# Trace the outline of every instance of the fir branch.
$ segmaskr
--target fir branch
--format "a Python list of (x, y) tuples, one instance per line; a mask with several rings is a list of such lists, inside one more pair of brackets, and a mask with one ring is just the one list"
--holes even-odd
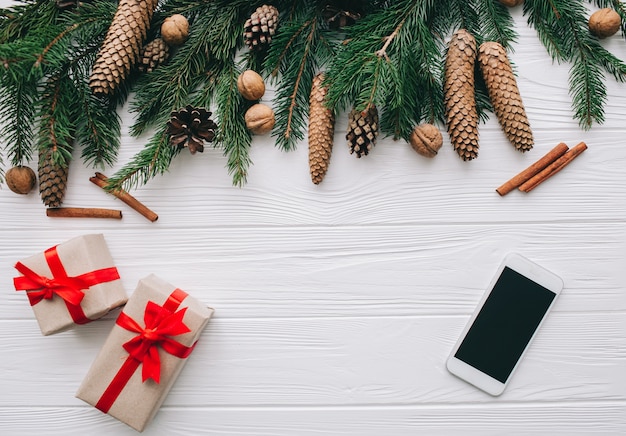
[[(75, 121), (76, 130), (75, 134), (76, 142), (80, 143), (82, 147), (81, 157), (86, 164), (95, 167), (102, 167), (114, 164), (120, 145), (121, 119), (117, 112), (117, 103), (109, 99), (95, 96), (89, 86), (90, 69), (87, 65), (91, 65), (97, 54), (100, 43), (91, 46), (87, 45), (80, 49), (75, 55), (75, 62), (71, 65), (70, 74), (73, 79), (79, 98), (76, 104), (81, 107), (77, 114)], [(76, 62), (83, 57), (87, 59), (87, 62)]]
[(429, 28), (429, 24), (435, 12), (435, 2), (424, 2), (402, 1), (363, 18), (350, 29), (347, 40), (331, 63), (326, 81), (329, 85), (328, 106), (337, 110), (344, 110), (349, 104), (361, 111), (372, 105), (385, 106), (381, 118), (381, 129), (386, 133), (398, 137), (408, 138), (415, 125), (425, 120), (432, 122), (443, 117), (440, 62), (440, 49)]
[(575, 118), (583, 129), (589, 129), (594, 122), (602, 123), (604, 119), (604, 105), (606, 101), (606, 92), (605, 79), (603, 69), (619, 81), (624, 81), (626, 77), (626, 65), (603, 48), (589, 32), (587, 26), (586, 9), (581, 0), (529, 0), (524, 3), (524, 12), (528, 17), (529, 24), (535, 27), (541, 40), (555, 60), (568, 62), (572, 64), (570, 71), (569, 86)]
[(106, 189), (113, 191), (119, 189), (129, 190), (131, 188), (145, 184), (150, 180), (158, 175), (163, 174), (167, 171), (174, 157), (180, 153), (180, 149), (170, 145), (169, 138), (165, 131), (166, 127), (162, 126), (150, 139), (144, 148), (134, 156), (132, 160), (108, 179), (108, 185)]
[[(326, 81), (329, 86), (328, 95), (328, 106), (339, 112), (353, 106), (362, 111), (367, 107), (376, 104), (381, 105), (382, 101), (376, 101), (376, 97), (381, 97), (377, 94), (382, 62), (389, 63), (392, 57), (396, 60), (396, 46), (390, 46), (391, 41), (390, 37), (406, 19), (406, 15), (395, 9), (388, 9), (368, 16), (357, 22), (348, 32), (347, 39), (339, 49), (337, 54), (331, 62), (329, 70), (326, 76)], [(389, 85), (388, 90), (397, 88)], [(386, 58), (377, 55), (382, 53)]]
[[(404, 95), (411, 95), (412, 90), (417, 90), (418, 94), (413, 96), (416, 100), (416, 111), (414, 115), (414, 122), (418, 124), (422, 122), (434, 123), (438, 121), (443, 122), (444, 114), (442, 76), (443, 78), (443, 61), (440, 46), (431, 32), (427, 21), (415, 15), (413, 21), (409, 21), (410, 28), (415, 42), (408, 42), (409, 46), (415, 44), (417, 48), (416, 52), (417, 58), (414, 64), (407, 59), (401, 63), (407, 70), (403, 76), (406, 80), (410, 75), (410, 70), (415, 68), (416, 74), (415, 83), (406, 82)], [(401, 136), (407, 139), (410, 132), (404, 132)]]
[(465, 29), (475, 37), (478, 43), (482, 42), (480, 18), (478, 11), (479, 4), (484, 1), (496, 1), (494, 0), (440, 0), (436, 6), (434, 20), (434, 26), (440, 35), (447, 35), (460, 28)]
[[(78, 28), (78, 24), (75, 23), (68, 27), (67, 27), (57, 34), (41, 51), (38, 55), (36, 60), (34, 64), (33, 63), (33, 68), (39, 68), (44, 61), (48, 54), (56, 45), (60, 44), (63, 39), (70, 33)], [(62, 47), (62, 50), (65, 51), (66, 47)]]
[(303, 139), (306, 126), (306, 117), (308, 113), (308, 100), (313, 79), (317, 69), (331, 57), (333, 52), (333, 45), (325, 28), (320, 10), (310, 7), (283, 19), (277, 33), (274, 37), (264, 64), (264, 70), (271, 71), (272, 77), (279, 77), (274, 80), (276, 84), (275, 106), (276, 122), (273, 135), (277, 138), (276, 145), (286, 151), (293, 150), (299, 141)]
[(2, 87), (0, 87), (0, 99), (2, 102), (0, 109), (0, 117), (5, 121), (0, 132), (0, 136), (6, 140), (7, 157), (14, 166), (26, 164), (32, 157), (32, 145), (34, 141), (34, 135), (32, 124), (36, 112), (34, 103), (37, 98), (36, 88), (29, 86), (18, 80), (10, 80), (6, 75), (2, 79)]
[[(90, 46), (93, 51), (97, 50), (99, 44), (94, 43), (94, 36), (106, 30), (108, 26), (106, 14), (99, 16), (100, 22), (94, 16), (72, 15), (76, 22), (71, 22), (68, 16), (62, 19), (56, 16), (57, 9), (55, 5), (53, 14), (46, 6), (39, 12), (30, 11), (35, 17), (29, 16), (15, 22), (24, 23), (40, 22), (46, 26), (33, 31), (26, 29), (20, 32), (23, 36), (15, 41), (0, 44), (0, 57), (5, 67), (0, 74), (0, 93), (7, 94), (0, 106), (0, 112), (8, 122), (0, 134), (10, 140), (9, 155), (13, 163), (22, 164), (31, 158), (35, 137), (33, 129), (37, 116), (45, 111), (52, 95), (51, 87), (58, 86), (67, 88), (70, 83), (60, 83), (61, 76), (75, 76), (75, 68), (89, 69), (93, 59), (84, 54)], [(45, 147), (45, 135), (39, 136), (38, 147)], [(63, 103), (74, 107), (78, 101), (69, 99)], [(61, 148), (70, 149), (69, 143), (74, 138), (68, 138)], [(68, 153), (57, 153), (59, 161)], [(46, 77), (47, 83), (40, 89), (41, 81)], [(77, 117), (84, 114), (80, 111), (75, 111)], [(78, 96), (74, 89), (69, 95)], [(40, 131), (46, 131), (45, 127), (39, 126)], [(77, 38), (82, 32), (83, 38)], [(80, 50), (75, 47), (85, 47)], [(54, 143), (49, 146), (57, 147)]]
[(75, 135), (75, 129), (74, 120), (81, 109), (74, 104), (79, 98), (72, 80), (64, 70), (56, 75), (49, 77), (44, 84), (39, 103), (40, 107), (37, 145), (41, 155), (44, 150), (52, 150), (54, 163), (67, 168), (71, 159)]
[(20, 4), (8, 8), (0, 9), (0, 44), (15, 41), (57, 22), (59, 11), (54, 1), (46, 0), (22, 0)]
[(252, 140), (251, 134), (247, 128), (243, 114), (250, 103), (244, 101), (237, 87), (237, 81), (240, 71), (233, 63), (229, 63), (223, 70), (217, 81), (216, 99), (218, 103), (217, 115), (219, 128), (216, 139), (216, 145), (221, 146), (227, 159), (228, 172), (232, 177), (232, 181), (235, 186), (243, 186), (247, 181), (248, 168), (252, 163), (249, 156), (249, 152)]
[(77, 120), (76, 141), (82, 145), (81, 157), (86, 164), (95, 167), (104, 167), (115, 163), (120, 145), (121, 120), (116, 110), (117, 106), (94, 96), (87, 84), (81, 88), (81, 103), (83, 110)]
[(35, 54), (42, 44), (41, 38), (26, 37), (22, 40), (9, 43), (0, 44), (0, 55), (3, 65), (0, 69), (0, 116), (4, 122), (0, 132), (0, 136), (6, 140), (7, 156), (13, 165), (22, 165), (31, 159), (35, 136), (33, 125), (37, 112), (37, 102), (39, 98), (39, 83), (44, 73), (41, 69), (33, 69), (32, 66), (36, 58)]
[(538, 1), (525, 1), (523, 8), (529, 25), (535, 28), (539, 39), (546, 49), (551, 58), (559, 63), (568, 59), (568, 49), (564, 44), (559, 31), (560, 26), (559, 21), (560, 16), (553, 6), (551, 1), (540, 0)]
[(231, 60), (240, 44), (241, 29), (239, 24), (243, 17), (241, 1), (220, 8), (217, 3), (204, 3), (204, 8), (197, 10), (193, 30), (188, 39), (167, 64), (139, 79), (136, 85), (136, 95), (131, 107), (131, 111), (137, 113), (136, 120), (130, 130), (133, 135), (138, 136), (152, 126), (162, 124), (167, 121), (171, 112), (185, 106), (193, 91), (203, 86), (211, 72), (219, 63)]
[(511, 51), (518, 37), (517, 33), (514, 29), (514, 22), (509, 12), (509, 8), (497, 1), (493, 0), (484, 0), (478, 2), (477, 9), (481, 25), (481, 34), (485, 41), (495, 41), (500, 43), (507, 51)]
[[(201, 98), (208, 103), (212, 99), (215, 88), (215, 80), (224, 65), (232, 60), (241, 43), (241, 25), (244, 11), (247, 7), (247, 2), (237, 1), (226, 4), (215, 2), (194, 4), (193, 15), (194, 30), (187, 41), (178, 51), (169, 63), (142, 77), (137, 83), (136, 98), (130, 109), (138, 114), (135, 122), (131, 128), (131, 134), (138, 136), (155, 124), (159, 126), (156, 133), (142, 151), (135, 155), (131, 162), (125, 166), (110, 178), (110, 189), (122, 188), (144, 184), (153, 177), (166, 171), (179, 150), (169, 145), (169, 139), (165, 133), (165, 125), (170, 116), (171, 112), (185, 106), (190, 101)], [(239, 183), (240, 175), (235, 171), (233, 175), (235, 183)], [(218, 107), (224, 102), (218, 100)]]
[(73, 81), (79, 99), (74, 103), (82, 109), (77, 111), (75, 122), (75, 139), (82, 147), (81, 157), (86, 164), (95, 167), (104, 167), (115, 162), (120, 143), (121, 121), (116, 109), (121, 102), (115, 97), (102, 98), (94, 95), (89, 85), (89, 79), (91, 72), (91, 67), (100, 49), (103, 38), (110, 24), (107, 17), (112, 16), (115, 10), (114, 5), (110, 4), (105, 7), (100, 5), (84, 11), (81, 15), (81, 19), (73, 24), (76, 28), (71, 35), (73, 43), (67, 52), (68, 72)]
[(602, 80), (603, 76), (602, 71), (589, 54), (581, 50), (574, 60), (570, 72), (569, 82), (570, 92), (573, 99), (572, 103), (575, 117), (583, 129), (589, 129), (594, 122), (602, 123), (604, 120), (604, 112), (603, 107), (606, 101), (606, 87)]

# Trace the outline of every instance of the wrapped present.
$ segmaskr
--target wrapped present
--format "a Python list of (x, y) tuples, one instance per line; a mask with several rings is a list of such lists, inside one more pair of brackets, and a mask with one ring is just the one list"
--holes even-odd
[(114, 263), (102, 234), (90, 234), (77, 237), (32, 256), (17, 262), (15, 267), (22, 275), (14, 278), (15, 290), (26, 292), (42, 333), (47, 335), (59, 332), (78, 324), (84, 324), (99, 318), (113, 309), (126, 303), (127, 296)]
[(200, 335), (213, 313), (213, 309), (205, 306), (186, 293), (154, 275), (139, 280), (137, 288), (120, 314), (112, 330), (78, 390), (77, 397), (141, 432), (155, 415), (170, 390), (192, 351)]

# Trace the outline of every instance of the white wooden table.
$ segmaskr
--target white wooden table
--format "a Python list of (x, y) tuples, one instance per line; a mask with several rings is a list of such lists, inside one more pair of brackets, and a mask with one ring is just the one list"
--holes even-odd
[[(0, 275), (2, 286), (0, 310), (0, 435), (133, 435), (137, 432), (74, 398), (75, 391), (113, 324), (115, 315), (58, 335), (42, 337), (26, 298), (11, 287), (15, 261), (80, 234), (103, 232), (129, 294), (141, 278), (153, 272), (215, 308), (216, 313), (158, 415), (144, 433), (148, 435), (517, 435), (626, 435), (626, 86), (609, 79), (606, 123), (584, 133), (572, 118), (567, 87), (569, 65), (554, 65), (518, 9), (514, 12), (520, 36), (512, 58), (518, 71), (518, 81), (535, 136), (536, 148), (523, 156), (507, 143), (494, 117), (480, 127), (481, 151), (477, 161), (461, 162), (447, 138), (439, 155), (431, 161), (418, 155), (405, 143), (382, 138), (370, 156), (359, 160), (348, 153), (344, 138), (346, 114), (338, 119), (334, 152), (327, 178), (317, 187), (309, 179), (306, 142), (291, 154), (278, 151), (270, 137), (255, 138), (248, 184), (243, 188), (232, 187), (221, 151), (210, 149), (199, 155), (180, 154), (168, 173), (131, 192), (160, 215), (156, 223), (149, 222), (87, 181), (95, 170), (82, 166), (77, 149), (64, 206), (121, 208), (123, 220), (48, 219), (37, 193), (19, 197), (4, 187), (0, 192)], [(565, 289), (504, 395), (494, 399), (447, 373), (444, 361), (504, 254), (517, 251), (564, 277)], [(563, 140), (570, 146), (584, 140), (590, 148), (558, 175), (527, 195), (517, 191), (500, 198), (494, 189)], [(117, 165), (104, 171), (111, 174), (143, 147), (143, 140), (125, 135)], [(619, 34), (603, 43), (619, 57), (626, 60), (626, 43)], [(132, 120), (124, 110), (125, 127)]]

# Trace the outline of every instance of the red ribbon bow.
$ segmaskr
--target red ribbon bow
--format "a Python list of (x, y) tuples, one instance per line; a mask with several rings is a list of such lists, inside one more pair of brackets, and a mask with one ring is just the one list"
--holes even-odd
[(123, 348), (129, 353), (131, 357), (142, 363), (142, 381), (145, 382), (149, 378), (153, 379), (156, 383), (160, 383), (160, 360), (158, 352), (159, 346), (168, 353), (180, 358), (186, 358), (194, 348), (185, 346), (169, 337), (186, 333), (191, 330), (182, 322), (187, 308), (173, 313), (150, 300), (146, 307), (144, 315), (145, 328), (143, 328), (134, 320), (122, 311), (115, 323), (128, 330), (140, 334), (123, 344)]
[(32, 306), (44, 299), (52, 299), (55, 294), (67, 302), (73, 305), (79, 305), (84, 297), (83, 289), (88, 289), (89, 285), (86, 281), (79, 277), (56, 277), (51, 279), (39, 275), (18, 261), (15, 267), (23, 276), (14, 278), (14, 283), (16, 290), (24, 290), (28, 291), (28, 296)]
[(144, 320), (145, 328), (143, 328), (134, 320), (123, 311), (119, 315), (116, 323), (123, 328), (140, 334), (123, 344), (123, 348), (130, 354), (124, 362), (94, 407), (105, 413), (108, 412), (128, 381), (142, 363), (142, 383), (151, 378), (158, 384), (160, 380), (160, 360), (158, 352), (159, 346), (168, 353), (180, 358), (186, 358), (193, 350), (195, 343), (188, 347), (168, 337), (190, 332), (189, 328), (184, 324), (183, 319), (187, 308), (177, 311), (178, 307), (187, 296), (185, 292), (179, 289), (174, 289), (162, 307), (150, 300), (147, 304), (144, 313)]
[(78, 324), (83, 324), (91, 321), (84, 313), (80, 305), (85, 295), (83, 291), (97, 284), (121, 279), (115, 267), (106, 268), (93, 271), (74, 277), (68, 276), (58, 254), (56, 246), (44, 251), (45, 258), (52, 274), (52, 279), (38, 274), (20, 262), (16, 263), (15, 268), (24, 276), (14, 277), (14, 286), (17, 291), (26, 290), (31, 307), (46, 299), (52, 299), (56, 295), (65, 301), (68, 310), (74, 322)]

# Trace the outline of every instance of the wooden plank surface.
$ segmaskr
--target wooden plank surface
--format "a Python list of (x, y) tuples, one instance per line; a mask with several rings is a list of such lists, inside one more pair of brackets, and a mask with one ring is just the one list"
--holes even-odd
[[(148, 435), (471, 435), (626, 435), (626, 86), (609, 79), (605, 124), (583, 132), (572, 118), (567, 86), (569, 65), (554, 65), (517, 8), (512, 10), (521, 35), (512, 57), (536, 142), (535, 150), (520, 155), (507, 143), (494, 117), (480, 127), (482, 152), (475, 162), (460, 162), (444, 133), (444, 146), (435, 160), (422, 159), (405, 143), (382, 138), (371, 155), (359, 160), (348, 154), (343, 138), (345, 115), (338, 119), (333, 157), (328, 175), (319, 187), (309, 182), (306, 143), (290, 154), (276, 150), (270, 137), (255, 138), (248, 184), (242, 188), (232, 187), (220, 150), (209, 150), (200, 155), (180, 154), (169, 172), (132, 192), (160, 215), (153, 224), (87, 181), (95, 170), (82, 165), (78, 151), (72, 164), (66, 206), (119, 208), (124, 212), (122, 221), (50, 219), (36, 194), (16, 196), (7, 189), (0, 190), (0, 375), (0, 435), (129, 435), (137, 433), (74, 398), (74, 393), (114, 322), (115, 312), (96, 322), (55, 336), (42, 337), (24, 295), (13, 290), (14, 262), (79, 234), (104, 233), (129, 294), (143, 276), (154, 272), (215, 308), (216, 313), (157, 417), (144, 433)], [(564, 292), (504, 395), (493, 399), (447, 373), (444, 361), (504, 254), (516, 250), (564, 277)], [(494, 189), (563, 140), (570, 146), (584, 140), (590, 148), (564, 171), (529, 194), (514, 192), (500, 198)], [(123, 109), (124, 135), (118, 162), (103, 172), (111, 175), (141, 149), (146, 138), (131, 138), (126, 131), (133, 118)], [(626, 60), (626, 43), (619, 35), (602, 43), (619, 57)]]

